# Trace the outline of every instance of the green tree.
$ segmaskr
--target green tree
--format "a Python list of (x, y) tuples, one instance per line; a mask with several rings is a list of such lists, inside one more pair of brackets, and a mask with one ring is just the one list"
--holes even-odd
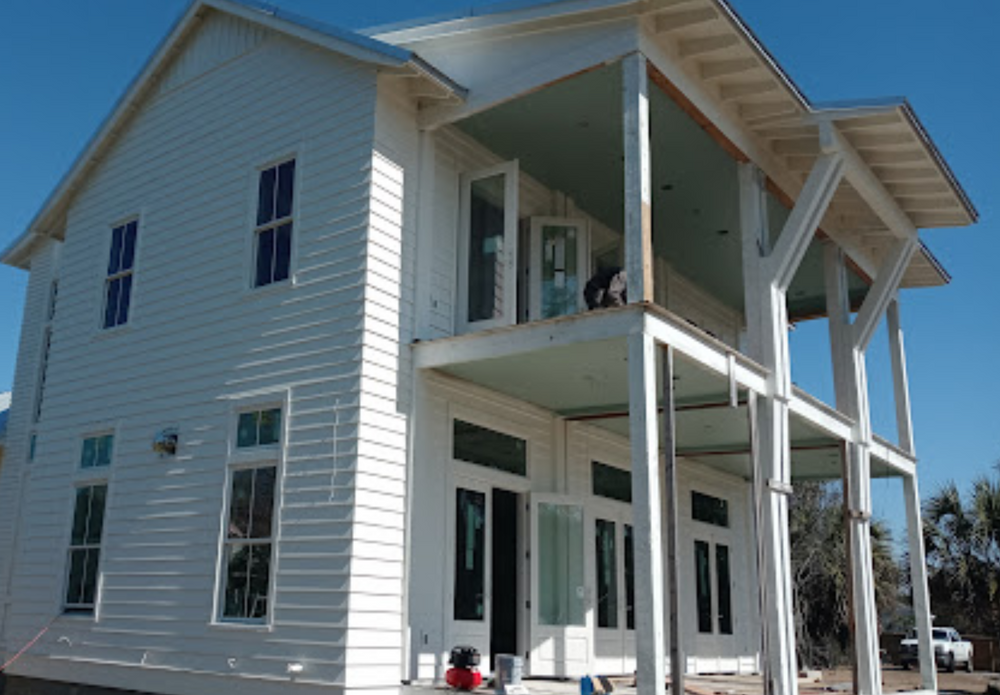
[[(843, 500), (839, 484), (797, 483), (790, 505), (790, 533), (798, 654), (799, 664), (812, 667), (829, 667), (850, 661), (850, 587)], [(899, 566), (892, 554), (890, 531), (884, 523), (874, 519), (871, 525), (873, 560), (877, 607), (880, 617), (894, 614), (899, 606), (901, 576)]]
[[(924, 536), (933, 613), (937, 623), (953, 625), (961, 631), (995, 635), (1000, 629), (1000, 477), (980, 476), (973, 483), (971, 492), (965, 500), (953, 481), (945, 485), (924, 503)], [(994, 466), (994, 474), (1000, 473), (1000, 467)]]

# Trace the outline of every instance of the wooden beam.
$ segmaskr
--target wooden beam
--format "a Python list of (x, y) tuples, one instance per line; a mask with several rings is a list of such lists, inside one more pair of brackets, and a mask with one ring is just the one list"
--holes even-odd
[(652, 302), (654, 297), (651, 192), (651, 168), (647, 61), (641, 53), (636, 52), (625, 57), (621, 63), (623, 82), (623, 115), (624, 160), (625, 259), (629, 302)]
[(897, 426), (897, 435), (900, 448), (912, 456), (916, 454), (913, 434), (911, 408), (903, 329), (902, 331), (898, 297), (894, 298), (889, 304), (886, 314), (889, 339), (889, 345)]
[(796, 271), (813, 237), (839, 183), (843, 170), (842, 156), (835, 154), (822, 154), (817, 160), (767, 262), (767, 272), (777, 287), (786, 290), (793, 280)]
[(707, 81), (738, 74), (757, 69), (763, 67), (757, 58), (750, 57), (748, 58), (743, 58), (708, 61), (701, 63), (699, 71), (702, 79)]
[(629, 358), (628, 362), (630, 414), (630, 435), (635, 556), (637, 690), (639, 695), (662, 695), (665, 680), (664, 657), (663, 553), (661, 507), (657, 394), (658, 390), (654, 339), (644, 332), (633, 332), (628, 337)]
[(735, 101), (749, 97), (753, 97), (769, 93), (770, 92), (778, 91), (779, 86), (774, 80), (764, 80), (745, 83), (738, 83), (723, 85), (719, 87), (719, 98), (723, 101)]
[(739, 37), (733, 34), (725, 34), (719, 35), (679, 41), (678, 52), (681, 59), (687, 59), (706, 54), (721, 51), (739, 45), (740, 41)]
[(713, 6), (672, 12), (666, 12), (655, 15), (654, 20), (654, 32), (659, 34), (666, 33), (709, 22), (720, 17), (717, 11)]
[(883, 262), (873, 284), (856, 316), (853, 327), (853, 348), (863, 351), (867, 350), (876, 329), (891, 302), (895, 297), (904, 274), (919, 245), (915, 237), (899, 240), (894, 246)]

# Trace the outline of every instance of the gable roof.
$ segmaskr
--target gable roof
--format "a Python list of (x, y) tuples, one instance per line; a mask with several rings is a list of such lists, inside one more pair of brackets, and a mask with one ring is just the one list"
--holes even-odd
[(412, 51), (373, 38), (318, 22), (263, 4), (242, 0), (193, 0), (125, 91), (112, 110), (21, 235), (0, 254), (0, 262), (27, 269), (32, 254), (40, 241), (60, 234), (61, 218), (77, 190), (125, 126), (136, 106), (148, 93), (208, 13), (217, 12), (236, 17), (348, 57), (377, 66), (381, 70), (414, 77), (428, 83), (431, 93), (440, 99), (464, 100), (465, 89)]

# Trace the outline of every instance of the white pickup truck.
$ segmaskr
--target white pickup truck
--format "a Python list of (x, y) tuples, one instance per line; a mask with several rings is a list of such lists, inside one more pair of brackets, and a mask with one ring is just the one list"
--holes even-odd
[[(971, 643), (962, 639), (958, 632), (952, 627), (934, 627), (931, 632), (936, 664), (949, 672), (953, 672), (957, 665), (961, 665), (970, 673), (973, 669), (973, 648)], [(918, 664), (918, 642), (915, 631), (911, 630), (906, 639), (901, 641), (901, 663), (904, 668)]]

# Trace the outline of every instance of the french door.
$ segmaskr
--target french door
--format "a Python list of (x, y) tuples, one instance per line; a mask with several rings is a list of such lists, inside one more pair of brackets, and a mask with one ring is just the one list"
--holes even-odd
[(517, 312), (518, 164), (516, 160), (461, 176), (461, 220), (459, 232), (459, 291), (457, 301), (457, 321), (459, 332), (492, 328), (516, 323)]
[(698, 670), (716, 672), (734, 672), (738, 670), (738, 664), (735, 658), (735, 626), (733, 600), (733, 549), (730, 532), (721, 531), (695, 533), (689, 547), (693, 557), (694, 580), (691, 585), (694, 589), (695, 599), (694, 611), (697, 634), (697, 653), (701, 661), (718, 660), (714, 663), (699, 664)]
[(532, 217), (531, 222), (531, 245), (529, 253), (530, 275), (530, 320), (539, 320), (578, 313), (586, 309), (583, 293), (584, 287), (590, 276), (590, 255), (589, 230), (586, 220), (549, 217)]
[(532, 498), (531, 605), (531, 645), (530, 672), (532, 676), (571, 676), (589, 672), (593, 629), (592, 591), (588, 587), (586, 554), (587, 524), (583, 505), (577, 500), (558, 496), (533, 494)]
[(631, 510), (623, 505), (621, 510), (610, 504), (595, 508), (592, 535), (594, 550), (593, 568), (595, 593), (594, 672), (605, 674), (625, 674), (634, 672), (636, 667), (635, 617), (634, 548)]

